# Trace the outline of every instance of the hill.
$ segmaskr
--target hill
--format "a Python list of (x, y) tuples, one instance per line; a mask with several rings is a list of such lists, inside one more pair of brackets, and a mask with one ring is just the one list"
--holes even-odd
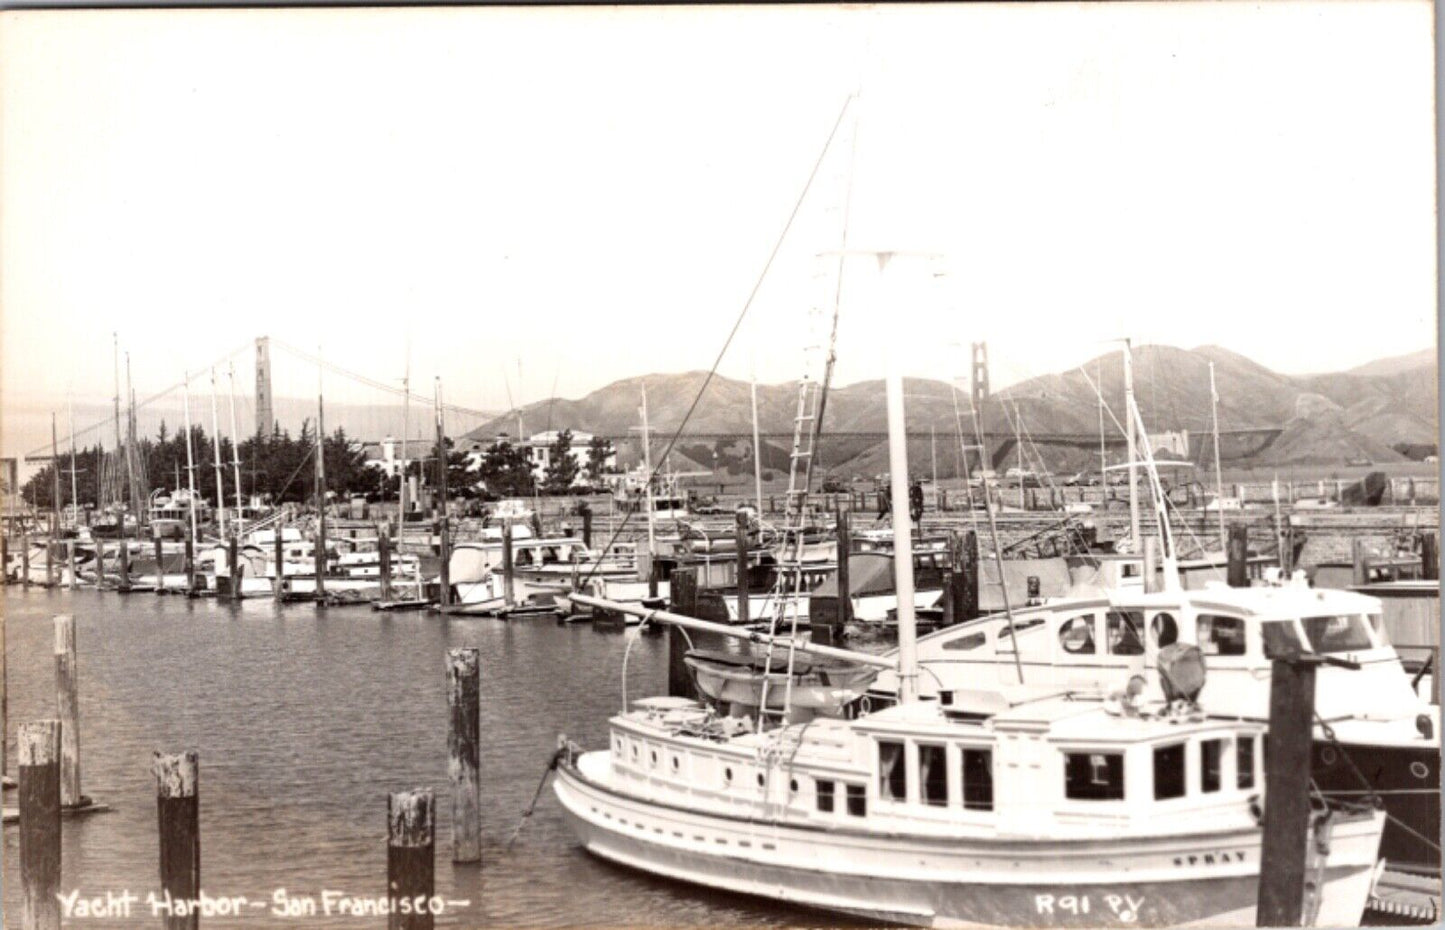
[[(1222, 347), (1139, 346), (1133, 349), (1135, 396), (1150, 435), (1189, 432), (1189, 456), (1208, 462), (1211, 408), (1209, 366), (1214, 365), (1225, 461), (1243, 465), (1325, 464), (1363, 458), (1382, 463), (1402, 458), (1389, 447), (1396, 442), (1437, 442), (1434, 352), (1383, 360), (1348, 372), (1302, 376), (1282, 375)], [(1027, 466), (1059, 472), (1098, 467), (1099, 403), (1091, 381), (1099, 385), (1111, 412), (1122, 423), (1124, 373), (1121, 354), (1112, 351), (1071, 370), (1032, 378), (994, 393), (981, 412), (994, 464), (1012, 465), (1017, 455), (1012, 435), (1023, 435)], [(624, 463), (632, 460), (641, 398), (645, 382), (656, 451), (680, 425), (707, 377), (703, 371), (625, 378), (580, 398), (539, 401), (521, 410), (526, 431), (569, 428), (620, 438)], [(750, 385), (718, 375), (707, 385), (674, 452), (677, 469), (717, 469), (733, 475), (752, 470)], [(884, 389), (881, 379), (833, 388), (829, 395), (819, 459), (825, 469), (844, 475), (871, 475), (886, 470)], [(966, 396), (944, 381), (908, 378), (905, 387), (911, 458), (924, 473), (937, 461), (940, 478), (958, 473), (961, 455), (954, 410), (957, 403), (969, 445), (973, 442)], [(796, 383), (758, 385), (759, 426), (766, 438), (762, 452), (764, 468), (785, 470), (797, 399)], [(516, 433), (516, 415), (507, 413), (466, 434), (462, 442), (488, 442), (501, 433)], [(1113, 444), (1122, 429), (1106, 414), (1107, 434)], [(933, 441), (915, 435), (932, 431)]]

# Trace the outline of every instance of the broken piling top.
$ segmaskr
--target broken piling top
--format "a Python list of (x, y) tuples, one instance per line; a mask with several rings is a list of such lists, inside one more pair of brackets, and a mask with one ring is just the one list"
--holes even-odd
[(409, 791), (391, 793), (388, 797), (388, 831), (389, 845), (393, 847), (424, 848), (434, 844), (434, 795), (431, 789), (414, 789)]
[(60, 721), (51, 719), (24, 723), (19, 726), (17, 736), (19, 766), (25, 767), (51, 765), (58, 761), (60, 752)]
[(73, 615), (65, 614), (59, 614), (54, 617), (54, 654), (58, 656), (75, 654), (75, 627)]
[(175, 798), (189, 798), (197, 796), (198, 778), (198, 755), (196, 751), (168, 754), (157, 751), (153, 753), (153, 769), (157, 784), (157, 797), (162, 799)]
[(462, 703), (465, 698), (462, 688), (465, 683), (476, 680), (479, 676), (480, 650), (476, 647), (460, 647), (447, 650), (448, 705), (453, 707)]

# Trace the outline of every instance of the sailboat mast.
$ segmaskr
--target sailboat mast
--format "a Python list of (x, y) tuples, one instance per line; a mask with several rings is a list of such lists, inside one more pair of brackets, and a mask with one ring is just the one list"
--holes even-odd
[(129, 403), (127, 419), (126, 454), (129, 498), (136, 513), (137, 527), (148, 523), (148, 515), (145, 509), (145, 497), (150, 491), (141, 492), (141, 481), (146, 471), (137, 448), (137, 424), (135, 395), (131, 375), (130, 355), (128, 351), (125, 355), (126, 383), (126, 392)]
[[(909, 491), (903, 382), (897, 349), (890, 355), (890, 367), (885, 379), (891, 494), (895, 503), (891, 510), (893, 524), (895, 585), (897, 593), (899, 703), (916, 702), (918, 695), (918, 676), (914, 590), (911, 517), (907, 504)], [(889, 256), (881, 255), (880, 259), (886, 262)]]
[(1134, 414), (1135, 408), (1131, 344), (1130, 340), (1125, 338), (1123, 348), (1123, 365), (1126, 409), (1128, 413), (1126, 427), (1128, 470), (1130, 521), (1130, 535), (1132, 550), (1135, 554), (1142, 553), (1142, 543), (1140, 523), (1140, 514), (1137, 483), (1137, 434)]
[(648, 549), (650, 557), (655, 555), (655, 545), (654, 508), (652, 485), (652, 466), (650, 452), (650, 440), (646, 388), (644, 380), (641, 385), (642, 404), (641, 408), (643, 453), (646, 476), (645, 501), (647, 509)]
[(194, 473), (195, 469), (192, 430), (189, 405), (189, 372), (184, 376), (184, 424), (186, 439), (187, 465), (187, 480), (189, 492), (189, 519), (191, 539), (198, 542), (197, 515), (197, 498)]
[(399, 492), (399, 512), (397, 528), (397, 537), (399, 541), (402, 539), (407, 508), (406, 504), (408, 476), (407, 462), (408, 444), (407, 436), (409, 425), (409, 404), (410, 342), (408, 338), (403, 381), (403, 391), (401, 457)]
[[(118, 333), (113, 332), (114, 387), (115, 391), (113, 398), (114, 410), (115, 446), (115, 456), (118, 465), (122, 452), (122, 446), (120, 412), (120, 373), (119, 360)], [(117, 483), (117, 500), (119, 500), (119, 487)], [(124, 526), (124, 520), (122, 517), (121, 521), (122, 531)], [(116, 476), (118, 477), (120, 469), (116, 468)]]
[(224, 539), (226, 532), (225, 504), (223, 481), (223, 466), (220, 452), (216, 381), (214, 366), (210, 371), (211, 395), (211, 408), (213, 431), (212, 435), (213, 443), (213, 462), (216, 481), (217, 503), (217, 514), (219, 522), (219, 531)]
[(61, 523), (61, 486), (59, 474), (60, 460), (59, 462), (56, 420), (56, 414), (52, 410), (52, 506), (53, 516), (52, 537), (59, 534)]
[(233, 361), (228, 363), (229, 410), (233, 457), (232, 462), (236, 505), (235, 524), (235, 534), (239, 538), (244, 530), (243, 504), (239, 452), (239, 435), (237, 428), (235, 409), (234, 370)]
[(758, 515), (762, 515), (762, 479), (761, 452), (758, 414), (756, 373), (754, 368), (751, 373), (750, 391), (751, 395), (752, 425), (753, 450), (756, 503)]
[(1096, 366), (1096, 382), (1098, 386), (1096, 392), (1098, 403), (1098, 415), (1100, 446), (1100, 481), (1107, 485), (1107, 459), (1105, 433), (1104, 406), (1104, 400), (1102, 390), (1102, 360)]
[(70, 454), (71, 501), (75, 511), (74, 515), (76, 524), (79, 525), (79, 503), (77, 477), (73, 406), (73, 397), (68, 397), (68, 422)]
[(326, 556), (326, 488), (324, 453), (324, 420), (323, 369), (321, 363), (321, 347), (318, 345), (318, 417), (315, 452), (316, 464), (315, 476), (316, 480), (316, 504), (318, 512), (317, 534), (315, 542), (316, 551), (317, 595), (322, 597), (324, 586), (324, 572)]
[(1222, 500), (1223, 495), (1222, 474), (1218, 420), (1218, 397), (1216, 388), (1214, 362), (1209, 362), (1209, 369), (1211, 398), (1212, 428), (1216, 489), (1215, 501), (1218, 517), (1221, 547), (1226, 545), (1226, 534), (1225, 519)]
[(447, 454), (444, 443), (445, 439), (442, 399), (441, 378), (436, 376), (434, 391), (435, 421), (437, 440), (437, 485), (440, 497), (439, 513), (443, 522), (442, 526), (444, 532), (447, 513), (448, 489), (448, 469)]

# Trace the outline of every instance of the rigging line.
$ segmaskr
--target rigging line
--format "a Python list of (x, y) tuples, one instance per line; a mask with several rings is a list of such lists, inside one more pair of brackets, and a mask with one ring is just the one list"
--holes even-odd
[[(135, 403), (134, 407), (138, 409), (142, 408), (185, 386), (190, 381), (188, 376), (185, 380), (179, 381)], [(91, 425), (75, 432), (76, 437), (84, 436), (110, 425), (115, 422), (115, 416), (112, 414)], [(247, 344), (241, 346), (222, 356), (208, 367), (213, 367), (229, 361), (238, 354), (247, 350), (251, 346)], [(51, 446), (47, 443), (25, 454), (24, 458), (33, 458)]]
[[(716, 371), (747, 315), (813, 185), (814, 180), (845, 116), (857, 94), (850, 94), (844, 103), (800, 194), (791, 211), (765, 263), (702, 384), (648, 479), (648, 488), (659, 473), (715, 375)], [(627, 511), (614, 530), (604, 549), (610, 548), (632, 516), (632, 511)], [(588, 583), (596, 571), (600, 562), (595, 564), (580, 584)]]
[[(344, 376), (370, 387), (398, 396), (408, 396), (412, 399), (424, 402), (430, 402), (430, 398), (382, 382), (341, 366), (291, 345), (273, 336), (271, 342), (305, 362), (317, 365), (337, 374)], [(445, 402), (442, 406), (447, 412), (467, 414), (485, 419), (494, 416), (493, 413)]]
[(957, 378), (950, 380), (951, 396), (956, 430), (959, 440), (965, 493), (969, 508), (970, 521), (976, 538), (981, 538), (977, 517), (976, 509), (974, 505), (971, 484), (971, 477), (968, 463), (967, 446), (963, 431), (960, 408), (958, 403)]

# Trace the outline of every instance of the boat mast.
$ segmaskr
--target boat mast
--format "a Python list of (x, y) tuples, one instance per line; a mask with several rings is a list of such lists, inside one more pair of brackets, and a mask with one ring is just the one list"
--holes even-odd
[(321, 363), (321, 348), (318, 344), (318, 419), (315, 450), (316, 466), (316, 504), (318, 512), (317, 532), (315, 541), (316, 571), (316, 594), (319, 600), (324, 597), (324, 577), (326, 562), (326, 485), (324, 461), (324, 428), (323, 367)]
[(756, 371), (754, 366), (751, 372), (750, 392), (751, 396), (753, 449), (756, 504), (760, 519), (763, 512), (762, 499), (761, 454), (758, 413)]
[[(122, 452), (122, 443), (120, 419), (120, 381), (118, 333), (113, 332), (114, 385), (115, 391), (113, 398), (114, 412), (115, 446), (115, 458), (118, 466)], [(117, 480), (116, 485), (116, 502), (120, 500), (119, 483)], [(122, 516), (120, 523), (122, 530), (122, 538), (124, 535), (124, 520)], [(119, 477), (119, 468), (116, 468), (116, 477)]]
[(408, 477), (407, 460), (408, 444), (407, 440), (410, 391), (409, 387), (410, 363), (410, 338), (406, 343), (406, 354), (403, 380), (402, 434), (401, 441), (401, 462), (399, 488), (399, 514), (397, 526), (397, 538), (399, 542), (402, 538), (407, 509), (406, 502)]
[[(440, 500), (439, 512), (441, 521), (440, 526), (442, 534), (446, 532), (448, 485), (448, 467), (447, 454), (444, 444), (444, 416), (442, 402), (442, 390), (440, 377), (436, 375), (434, 389), (435, 421), (437, 437), (437, 484)], [(445, 544), (443, 550), (444, 554), (446, 550)]]
[(1142, 553), (1142, 546), (1139, 503), (1137, 485), (1137, 463), (1138, 459), (1135, 416), (1135, 406), (1132, 363), (1131, 342), (1127, 337), (1123, 342), (1123, 367), (1125, 386), (1126, 420), (1130, 521), (1130, 535), (1132, 550), (1136, 555)]
[(1177, 554), (1167, 512), (1168, 502), (1158, 475), (1158, 470), (1152, 454), (1152, 447), (1142, 420), (1142, 415), (1130, 394), (1128, 412), (1130, 424), (1137, 427), (1139, 437), (1143, 442), (1143, 460), (1154, 506), (1156, 528), (1161, 550), (1161, 566), (1163, 577), (1163, 591), (1179, 591), (1182, 587), (1179, 576)]
[(137, 527), (148, 524), (148, 513), (145, 506), (145, 501), (148, 490), (143, 494), (140, 489), (141, 479), (145, 470), (136, 446), (137, 436), (137, 424), (135, 394), (131, 376), (130, 356), (128, 351), (125, 355), (126, 381), (126, 392), (129, 403), (126, 438), (126, 455), (128, 478), (128, 493), (134, 510)]
[(1024, 453), (1021, 434), (1021, 411), (1015, 397), (1014, 402), (1014, 423), (1016, 439), (1016, 446), (1018, 457), (1019, 485), (1019, 507), (1021, 511), (1026, 509), (1024, 472), (1025, 473)]
[(187, 467), (187, 480), (189, 492), (189, 519), (191, 538), (194, 542), (199, 542), (197, 529), (195, 471), (192, 430), (189, 407), (189, 372), (184, 375), (183, 385), (184, 403), (184, 425), (186, 437)]
[(58, 443), (57, 439), (56, 414), (52, 410), (52, 500), (53, 522), (51, 534), (53, 538), (59, 535), (61, 523), (61, 513), (60, 509), (61, 487), (59, 471)]
[(244, 530), (243, 503), (239, 454), (239, 435), (237, 428), (235, 409), (234, 374), (234, 362), (228, 362), (229, 411), (232, 436), (233, 466), (233, 478), (235, 490), (236, 509), (235, 520), (235, 534), (239, 538)]
[(220, 451), (215, 370), (213, 366), (210, 371), (211, 395), (211, 409), (213, 429), (213, 461), (216, 480), (217, 502), (217, 515), (219, 523), (219, 531), (224, 539), (226, 532), (226, 524), (223, 479), (223, 466)]
[(77, 527), (80, 521), (79, 514), (79, 503), (77, 479), (75, 439), (73, 411), (73, 395), (68, 400), (68, 425), (70, 440), (70, 467), (71, 499), (74, 510), (74, 517)]
[(1216, 388), (1214, 363), (1210, 361), (1209, 366), (1211, 400), (1213, 444), (1216, 487), (1216, 496), (1215, 500), (1218, 517), (1221, 547), (1226, 546), (1226, 534), (1225, 519), (1222, 501), (1222, 468), (1220, 456), (1220, 448), (1218, 418), (1218, 397)]
[[(899, 701), (903, 703), (916, 702), (918, 695), (918, 674), (915, 615), (911, 517), (907, 504), (909, 490), (901, 347), (895, 346), (890, 354), (885, 383), (891, 493), (895, 505), (891, 508), (893, 532), (895, 585), (897, 596)], [(878, 253), (880, 279), (886, 277), (888, 266), (895, 257), (890, 253)], [(884, 297), (880, 287), (877, 297)]]
[(1098, 386), (1096, 392), (1098, 403), (1098, 414), (1100, 445), (1100, 481), (1105, 484), (1105, 496), (1107, 492), (1107, 460), (1105, 434), (1104, 407), (1104, 400), (1102, 392), (1102, 359), (1096, 365), (1096, 381)]
[(650, 454), (650, 440), (645, 379), (641, 384), (642, 405), (640, 409), (642, 424), (642, 441), (646, 476), (645, 501), (647, 509), (647, 521), (649, 562), (655, 555), (654, 507), (652, 485), (652, 466)]

